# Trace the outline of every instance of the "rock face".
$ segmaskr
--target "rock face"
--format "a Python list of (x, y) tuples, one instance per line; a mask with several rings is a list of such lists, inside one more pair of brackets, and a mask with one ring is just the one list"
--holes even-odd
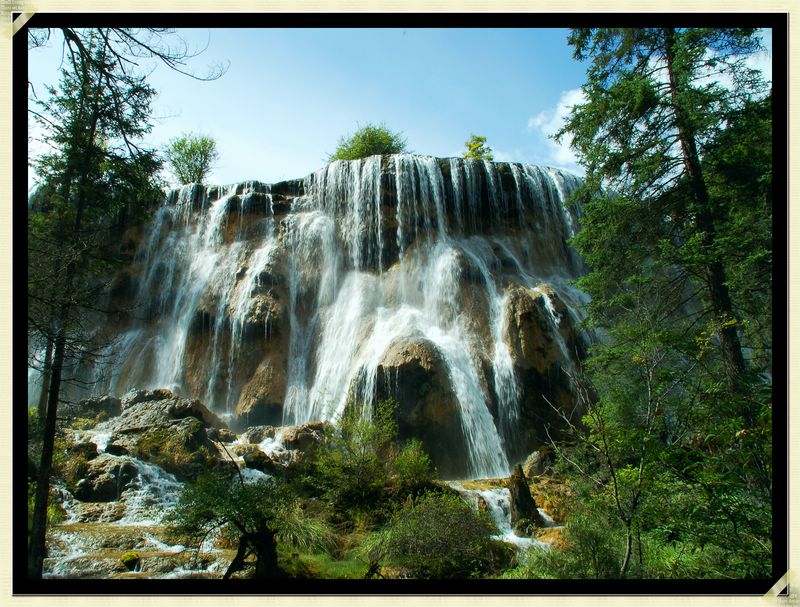
[(76, 499), (86, 502), (107, 502), (117, 500), (130, 483), (137, 478), (138, 471), (135, 465), (129, 460), (102, 454), (90, 461), (85, 477), (78, 482), (73, 493)]
[(550, 427), (551, 435), (555, 438), (564, 423), (559, 414), (578, 415), (568, 373), (573, 361), (585, 356), (586, 345), (584, 339), (577, 331), (573, 317), (558, 295), (543, 284), (533, 289), (528, 289), (518, 286), (510, 288), (505, 311), (504, 334), (508, 336), (509, 349), (521, 390), (519, 395), (520, 415), (518, 447), (511, 456), (512, 461), (521, 459), (526, 453), (545, 444), (548, 440), (543, 428)]
[[(499, 476), (544, 442), (544, 423), (557, 432), (559, 412), (573, 410), (568, 371), (585, 347), (573, 321), (580, 297), (570, 283), (584, 271), (569, 243), (581, 212), (563, 204), (579, 180), (561, 171), (528, 165), (402, 154), (333, 163), (306, 178), (269, 185), (254, 181), (222, 187), (187, 186), (170, 194), (146, 227), (128, 232), (120, 246), (129, 261), (114, 281), (109, 304), (138, 309), (137, 319), (112, 319), (99, 332), (99, 338), (120, 342), (108, 369), (89, 369), (86, 376), (114, 378), (100, 389), (119, 396), (130, 388), (164, 386), (202, 400), (210, 410), (168, 416), (182, 445), (176, 452), (203, 450), (190, 417), (205, 427), (217, 427), (222, 417), (239, 434), (254, 425), (282, 426), (337, 418), (352, 395), (368, 402), (393, 396), (400, 404), (398, 424), (403, 437), (419, 437), (444, 477)], [(147, 402), (178, 402), (170, 396), (152, 391), (120, 399), (119, 409), (104, 414), (132, 419), (126, 410)], [(125, 453), (124, 433), (117, 430), (109, 448)], [(152, 437), (150, 455), (158, 460), (154, 446), (167, 436)], [(149, 424), (146, 411), (137, 411), (143, 425)]]
[(192, 479), (205, 470), (215, 465), (219, 458), (218, 450), (208, 437), (207, 428), (225, 429), (227, 425), (198, 401), (181, 398), (164, 388), (150, 391), (137, 390), (127, 393), (122, 399), (122, 414), (99, 425), (98, 430), (112, 433), (106, 449), (108, 453), (118, 455), (129, 455), (157, 465), (182, 480)]
[(378, 368), (378, 400), (394, 397), (399, 402), (398, 421), (398, 431), (401, 438), (418, 437), (443, 478), (452, 478), (463, 470), (465, 441), (461, 425), (458, 403), (453, 392), (448, 371), (436, 347), (430, 341), (419, 338), (397, 341), (388, 347)]
[(544, 526), (544, 522), (539, 512), (535, 501), (531, 494), (529, 486), (522, 469), (521, 465), (517, 464), (509, 480), (510, 502), (510, 522), (513, 529), (519, 533), (530, 535), (532, 528)]

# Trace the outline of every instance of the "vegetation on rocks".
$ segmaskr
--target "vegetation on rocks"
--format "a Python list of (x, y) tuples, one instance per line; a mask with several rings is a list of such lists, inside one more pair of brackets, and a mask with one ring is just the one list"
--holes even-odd
[(339, 160), (353, 160), (379, 154), (394, 154), (408, 151), (406, 138), (400, 133), (391, 131), (383, 124), (369, 123), (359, 128), (351, 135), (340, 138), (336, 151), (329, 155), (328, 162)]

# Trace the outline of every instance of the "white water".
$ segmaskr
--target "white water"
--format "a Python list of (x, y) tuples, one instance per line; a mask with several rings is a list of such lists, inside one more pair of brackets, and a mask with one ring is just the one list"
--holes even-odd
[[(578, 181), (558, 170), (510, 164), (512, 191), (493, 162), (449, 158), (445, 176), (436, 158), (400, 155), (333, 163), (305, 179), (304, 192), (283, 216), (274, 217), (273, 197), (263, 185), (250, 183), (214, 191), (188, 186), (173, 194), (158, 212), (138, 254), (144, 269), (137, 302), (145, 319), (122, 335), (111, 383), (100, 388), (120, 394), (131, 387), (166, 387), (201, 399), (224, 417), (233, 417), (244, 381), (236, 375), (242, 361), (245, 326), (264, 272), (282, 260), (286, 294), (287, 343), (286, 388), (282, 411), (283, 425), (339, 417), (353, 394), (367, 416), (376, 393), (376, 374), (387, 349), (398, 340), (428, 340), (440, 353), (458, 402), (470, 477), (504, 476), (510, 471), (506, 454), (514, 444), (519, 418), (519, 387), (504, 331), (508, 284), (536, 285), (546, 281), (569, 306), (581, 296), (568, 284), (579, 269), (562, 242), (575, 232), (574, 210), (565, 210), (563, 201)], [(267, 190), (268, 204), (257, 230), (243, 228), (244, 196)], [(208, 336), (199, 355), (187, 349), (199, 322)], [(387, 188), (395, 192), (394, 209), (383, 200)], [(465, 297), (474, 298), (482, 310), (469, 309)], [(480, 357), (488, 356), (491, 368), (486, 376)], [(187, 390), (188, 374), (203, 375), (193, 379), (193, 390)], [(559, 320), (549, 304), (555, 335)], [(270, 337), (269, 319), (264, 326), (265, 343)], [(571, 357), (564, 344), (559, 344), (566, 361)], [(483, 323), (489, 335), (475, 331)]]
[[(522, 549), (534, 546), (549, 548), (549, 544), (535, 539), (516, 535), (511, 527), (510, 518), (510, 491), (506, 488), (474, 489), (466, 489), (459, 483), (450, 482), (450, 485), (454, 488), (473, 505), (476, 509), (480, 507), (480, 500), (486, 505), (488, 513), (498, 532), (493, 538), (512, 544)], [(539, 510), (547, 526), (554, 526), (553, 519), (540, 508)]]

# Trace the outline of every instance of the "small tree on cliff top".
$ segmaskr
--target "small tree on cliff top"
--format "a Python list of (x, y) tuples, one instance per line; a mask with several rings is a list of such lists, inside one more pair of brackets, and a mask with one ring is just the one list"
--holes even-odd
[(189, 133), (170, 140), (164, 151), (164, 155), (174, 176), (181, 185), (192, 183), (203, 183), (219, 156), (214, 139), (208, 136)]
[(407, 142), (403, 134), (390, 131), (384, 124), (376, 125), (369, 122), (367, 125), (357, 130), (353, 135), (340, 138), (336, 151), (327, 158), (329, 162), (340, 160), (353, 160), (379, 154), (395, 154), (407, 151)]
[(486, 137), (472, 134), (469, 140), (465, 142), (466, 150), (463, 154), (463, 158), (472, 158), (493, 161), (492, 149), (486, 145)]

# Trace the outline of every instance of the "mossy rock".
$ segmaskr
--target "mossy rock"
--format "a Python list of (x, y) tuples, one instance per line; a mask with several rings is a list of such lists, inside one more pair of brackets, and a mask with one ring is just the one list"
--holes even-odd
[(150, 428), (143, 433), (137, 442), (134, 451), (136, 457), (154, 464), (173, 474), (180, 480), (193, 480), (204, 471), (216, 465), (217, 460), (214, 455), (214, 450), (208, 438), (202, 421), (193, 417), (187, 417), (167, 425)]
[(140, 555), (136, 552), (130, 551), (123, 554), (120, 559), (123, 565), (130, 571), (135, 570), (141, 559)]

